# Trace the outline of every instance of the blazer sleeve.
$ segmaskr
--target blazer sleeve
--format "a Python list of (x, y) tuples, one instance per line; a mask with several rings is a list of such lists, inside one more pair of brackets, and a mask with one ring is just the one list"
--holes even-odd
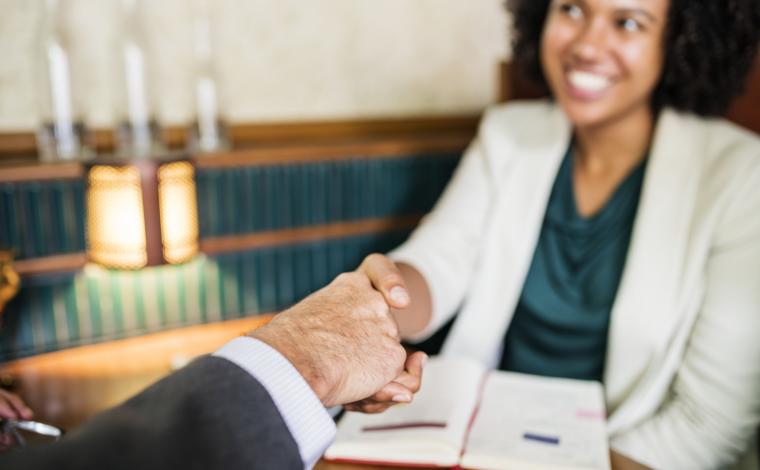
[(654, 416), (637, 427), (612, 439), (611, 447), (653, 468), (683, 469), (722, 468), (735, 462), (745, 451), (760, 421), (760, 198), (757, 191), (760, 186), (760, 164), (753, 168), (745, 172), (742, 184), (724, 213), (708, 259), (705, 274), (705, 292), (700, 313), (694, 326), (668, 400)]
[(0, 458), (0, 467), (10, 469), (88, 469), (101, 468), (110, 470), (159, 469), (177, 468), (190, 469), (224, 468), (229, 469), (303, 469), (303, 463), (296, 443), (266, 389), (247, 372), (226, 359), (208, 356), (197, 360), (179, 371), (156, 383), (123, 404), (103, 413), (54, 444), (22, 451)]
[(493, 196), (493, 190), (486, 153), (481, 144), (482, 140), (478, 138), (471, 143), (445, 190), (430, 213), (424, 217), (420, 224), (407, 241), (388, 255), (396, 262), (403, 262), (416, 268), (426, 280), (431, 293), (433, 311), (431, 320), (427, 327), (410, 340), (419, 341), (427, 338), (452, 317), (462, 302), (468, 289), (475, 267), (484, 230)]

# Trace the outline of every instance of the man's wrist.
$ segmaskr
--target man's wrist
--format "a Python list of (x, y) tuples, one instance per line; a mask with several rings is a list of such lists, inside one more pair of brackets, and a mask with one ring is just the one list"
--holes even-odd
[(231, 341), (214, 353), (215, 356), (229, 360), (248, 372), (266, 389), (276, 406), (297, 444), (306, 468), (311, 468), (335, 436), (335, 424), (310, 386), (288, 359), (279, 351), (260, 339), (249, 337), (240, 337)]
[(324, 376), (314, 364), (312, 359), (307, 355), (301, 353), (297, 341), (293, 338), (285, 337), (282, 335), (271, 335), (267, 329), (263, 327), (248, 334), (249, 337), (263, 342), (278, 352), (292, 365), (305, 381), (323, 405), (325, 404), (330, 388)]

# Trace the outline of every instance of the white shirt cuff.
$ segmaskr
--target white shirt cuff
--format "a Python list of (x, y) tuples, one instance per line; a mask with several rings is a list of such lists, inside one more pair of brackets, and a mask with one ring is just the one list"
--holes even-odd
[(316, 395), (294, 366), (279, 352), (262, 341), (249, 337), (239, 337), (229, 342), (212, 355), (231, 361), (249, 373), (267, 390), (297, 444), (305, 468), (312, 468), (335, 437), (336, 431), (335, 424)]

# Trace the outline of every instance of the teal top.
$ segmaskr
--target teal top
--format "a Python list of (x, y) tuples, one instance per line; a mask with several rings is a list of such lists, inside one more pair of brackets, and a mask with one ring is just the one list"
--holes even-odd
[(506, 335), (500, 369), (547, 376), (597, 380), (601, 380), (604, 368), (610, 314), (624, 266), (643, 181), (645, 164), (641, 164), (633, 170), (619, 186), (601, 210), (591, 217), (583, 217), (577, 211), (573, 189), (573, 161), (571, 145), (562, 163), (554, 184), (533, 258), (514, 316)]

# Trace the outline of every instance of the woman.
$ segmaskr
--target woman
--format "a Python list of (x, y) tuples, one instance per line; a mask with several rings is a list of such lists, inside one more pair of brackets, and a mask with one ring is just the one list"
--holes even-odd
[[(440, 201), (407, 242), (388, 256), (372, 255), (360, 267), (392, 305), (403, 336), (413, 340), (426, 338), (460, 310), (442, 352), (470, 356), (496, 368), (539, 374), (601, 380), (605, 385), (613, 463), (616, 468), (716, 469), (734, 463), (746, 449), (760, 418), (760, 139), (716, 118), (738, 92), (755, 55), (760, 35), (760, 2), (753, 0), (696, 1), (692, 0), (515, 0), (511, 5), (515, 19), (515, 57), (535, 64), (535, 72), (548, 85), (552, 101), (512, 104), (490, 110)], [(374, 399), (355, 404), (352, 408), (374, 413), (390, 405), (379, 393)]]

